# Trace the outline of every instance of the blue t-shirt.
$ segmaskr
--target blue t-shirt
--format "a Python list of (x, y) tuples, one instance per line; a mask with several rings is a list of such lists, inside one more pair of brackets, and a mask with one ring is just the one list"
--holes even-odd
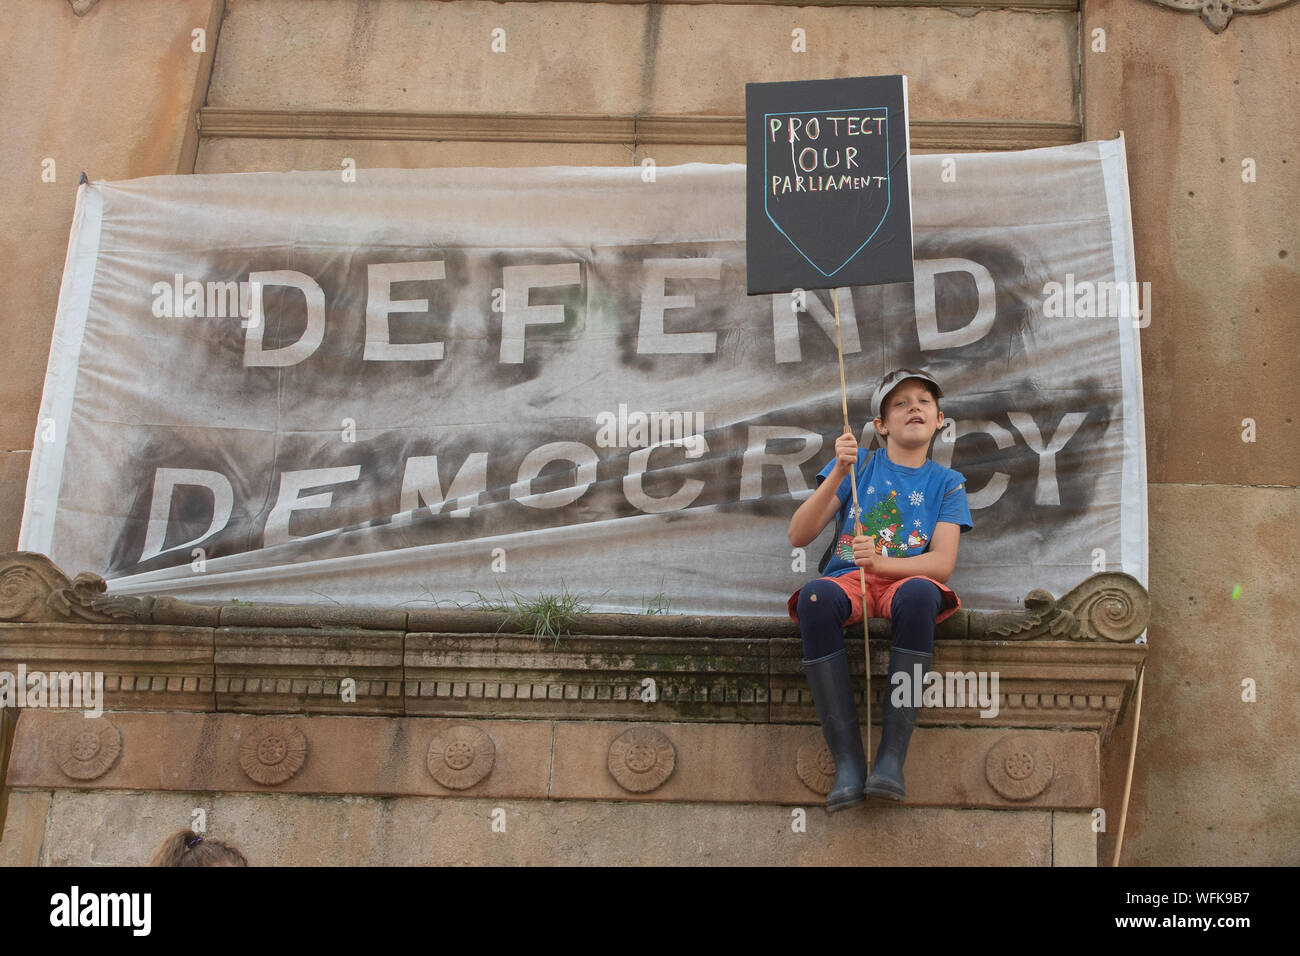
[[(859, 449), (856, 470), (858, 481), (858, 499), (862, 514), (863, 533), (876, 536), (878, 553), (886, 557), (911, 557), (927, 551), (937, 523), (943, 521), (957, 524), (963, 534), (973, 527), (962, 474), (928, 459), (922, 467), (912, 468), (892, 463), (884, 450), (878, 448), (869, 454), (865, 449)], [(823, 574), (831, 577), (858, 570), (852, 558), (853, 516), (851, 506), (847, 509), (834, 552)], [(837, 490), (841, 508), (851, 499), (850, 478), (846, 476)], [(835, 463), (834, 459), (816, 476), (819, 485), (826, 479)]]

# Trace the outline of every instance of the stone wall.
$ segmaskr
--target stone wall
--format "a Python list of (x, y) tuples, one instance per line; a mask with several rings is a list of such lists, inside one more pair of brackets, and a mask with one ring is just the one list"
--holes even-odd
[[(1082, 25), (1084, 130), (1087, 139), (1126, 135), (1138, 278), (1151, 283), (1152, 319), (1142, 333), (1149, 491), (1151, 646), (1124, 861), (1148, 865), (1300, 863), (1300, 752), (1281, 743), (1300, 731), (1293, 629), (1300, 607), (1294, 588), (1294, 557), (1300, 550), (1300, 392), (1295, 373), (1300, 290), (1295, 218), (1300, 194), (1300, 6), (1258, 16), (1237, 16), (1216, 36), (1197, 17), (1132, 0), (1085, 0)], [(1119, 781), (1124, 746), (1113, 749), (1109, 782)], [(1257, 684), (1257, 702), (1242, 702), (1243, 679)], [(1106, 53), (1090, 51), (1096, 28), (1105, 29)], [(1241, 180), (1245, 158), (1255, 161), (1256, 182)], [(1255, 442), (1242, 441), (1246, 418), (1256, 422)], [(1119, 792), (1106, 800), (1115, 821)]]
[[(104, 4), (79, 17), (66, 0), (43, 0), (6, 6), (0, 14), (0, 58), (5, 64), (5, 82), (0, 85), (0, 114), (5, 132), (0, 167), (6, 198), (0, 207), (0, 293), (6, 306), (0, 313), (0, 337), (5, 343), (4, 374), (0, 376), (0, 550), (9, 550), (17, 543), (29, 464), (79, 175), (108, 180), (193, 172), (197, 141), (194, 115), (206, 92), (222, 5), (218, 0)], [(191, 30), (206, 29), (206, 53), (193, 52)], [(47, 181), (45, 160), (53, 160), (53, 181)]]
[(806, 831), (793, 830), (793, 808), (746, 805), (447, 800), (437, 798), (289, 797), (261, 794), (192, 794), (23, 791), (12, 794), (10, 827), (0, 845), (0, 865), (141, 865), (161, 840), (190, 820), (195, 809), (204, 810), (210, 836), (234, 844), (257, 866), (440, 865), (726, 865), (730, 866), (923, 865), (1092, 866), (1095, 847), (1088, 813), (1061, 811), (1020, 812), (886, 809), (828, 816), (818, 807), (808, 806)]

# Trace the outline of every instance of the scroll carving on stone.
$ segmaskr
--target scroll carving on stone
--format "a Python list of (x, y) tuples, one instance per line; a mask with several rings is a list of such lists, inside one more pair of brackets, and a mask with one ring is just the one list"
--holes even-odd
[(675, 768), (675, 748), (670, 740), (660, 731), (650, 728), (631, 728), (616, 738), (609, 747), (607, 765), (610, 773), (618, 784), (624, 789), (634, 793), (645, 793), (655, 790), (669, 778)]
[(88, 572), (82, 572), (76, 576), (69, 587), (55, 590), (46, 601), (47, 607), (68, 618), (79, 618), (89, 622), (104, 623), (119, 621), (148, 622), (147, 604), (140, 598), (106, 595), (107, 585), (102, 577)]
[(148, 623), (150, 599), (108, 596), (106, 583), (99, 575), (83, 572), (71, 580), (45, 555), (34, 552), (10, 552), (0, 556), (0, 621), (39, 623), (65, 622), (71, 619), (92, 623), (109, 623), (121, 621)]
[(799, 746), (796, 756), (796, 772), (802, 782), (815, 793), (824, 796), (829, 794), (834, 782), (835, 766), (833, 755), (820, 736), (815, 737), (811, 737)]
[(1012, 735), (1001, 739), (988, 751), (985, 764), (986, 779), (996, 792), (1006, 799), (1014, 801), (1030, 800), (1045, 791), (1053, 778), (1054, 765), (1050, 754), (1031, 737), (1023, 735)]
[(304, 733), (288, 721), (270, 721), (256, 726), (242, 741), (240, 749), (240, 765), (248, 777), (257, 783), (268, 786), (275, 786), (293, 778), (305, 761), (308, 750), (308, 742)]
[(1209, 29), (1216, 34), (1223, 32), (1234, 15), (1239, 14), (1263, 14), (1288, 6), (1297, 0), (1150, 0), (1148, 1), (1179, 12), (1197, 13)]
[(92, 780), (104, 775), (115, 763), (122, 750), (122, 737), (117, 727), (104, 717), (90, 718), (69, 719), (60, 729), (55, 745), (55, 757), (60, 770), (68, 777), (75, 780)]
[(429, 746), (426, 763), (430, 773), (439, 784), (452, 790), (462, 790), (473, 786), (488, 776), (493, 768), (495, 760), (495, 746), (491, 737), (481, 729), (467, 724), (458, 724), (450, 727), (435, 736)]
[(47, 599), (58, 590), (69, 588), (72, 582), (44, 555), (32, 552), (11, 552), (0, 556), (0, 620), (36, 623), (62, 620), (55, 610), (46, 606)]
[(1043, 589), (1032, 589), (1025, 598), (1026, 611), (1020, 612), (996, 612), (988, 615), (986, 632), (988, 637), (1015, 640), (1049, 639), (1098, 640), (1125, 643), (1133, 642), (1146, 628), (1150, 610), (1149, 595), (1137, 580), (1125, 573), (1104, 572), (1090, 576), (1059, 600)]
[(53, 589), (34, 568), (15, 562), (7, 562), (0, 570), (0, 620), (11, 621), (29, 621), (39, 614), (45, 598)]

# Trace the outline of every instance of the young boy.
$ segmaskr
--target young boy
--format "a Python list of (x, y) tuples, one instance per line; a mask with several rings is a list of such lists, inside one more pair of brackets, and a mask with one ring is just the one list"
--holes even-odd
[[(886, 375), (872, 396), (873, 426), (886, 447), (867, 454), (847, 428), (836, 442), (836, 457), (818, 476), (819, 487), (796, 511), (789, 525), (789, 540), (794, 547), (808, 546), (832, 519), (840, 516), (839, 536), (823, 577), (807, 584), (788, 599), (789, 614), (800, 623), (805, 668), (826, 742), (835, 760), (836, 778), (826, 803), (829, 812), (862, 802), (865, 796), (897, 801), (904, 800), (903, 764), (916, 718), (915, 706), (895, 707), (887, 690), (881, 740), (870, 778), (866, 779), (865, 759), (842, 633), (843, 628), (871, 616), (891, 618), (893, 637), (889, 666), (890, 677), (902, 671), (911, 680), (916, 663), (927, 673), (932, 656), (935, 625), (961, 606), (958, 596), (945, 585), (956, 563), (959, 534), (973, 528), (962, 475), (929, 459), (929, 447), (944, 418), (938, 403), (943, 394), (936, 380), (922, 370), (898, 369)], [(862, 534), (855, 536), (849, 465), (855, 465)], [(864, 609), (858, 567), (865, 571), (867, 604)]]

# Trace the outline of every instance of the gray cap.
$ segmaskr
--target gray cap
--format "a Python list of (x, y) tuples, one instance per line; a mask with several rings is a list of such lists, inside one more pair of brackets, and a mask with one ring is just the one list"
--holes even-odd
[(882, 405), (889, 392), (906, 380), (914, 378), (923, 380), (933, 385), (938, 396), (942, 398), (942, 390), (937, 381), (925, 371), (906, 368), (901, 368), (890, 372), (884, 377), (872, 396), (871, 407), (873, 419), (882, 417)]

